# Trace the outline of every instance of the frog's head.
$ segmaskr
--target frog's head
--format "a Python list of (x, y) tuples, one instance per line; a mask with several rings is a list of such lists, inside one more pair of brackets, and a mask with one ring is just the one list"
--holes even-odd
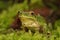
[(35, 15), (33, 11), (18, 11), (17, 13), (13, 18), (17, 19), (16, 18), (18, 17), (19, 18), (35, 18)]
[(33, 11), (18, 11), (18, 14), (16, 14), (20, 16), (18, 17), (30, 18), (35, 18), (36, 17)]

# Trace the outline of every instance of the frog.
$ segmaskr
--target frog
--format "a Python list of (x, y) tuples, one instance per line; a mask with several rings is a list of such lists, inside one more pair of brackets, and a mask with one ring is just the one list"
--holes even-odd
[[(44, 28), (43, 27), (43, 26), (39, 24), (41, 23), (37, 21), (36, 16), (35, 16), (33, 11), (26, 11), (28, 12), (24, 11), (20, 11), (20, 13), (19, 17), (22, 23), (22, 27), (21, 28), (27, 32), (29, 32), (29, 30), (33, 33), (37, 32), (38, 30), (39, 33), (43, 33)], [(32, 14), (33, 14), (33, 15), (32, 16)]]

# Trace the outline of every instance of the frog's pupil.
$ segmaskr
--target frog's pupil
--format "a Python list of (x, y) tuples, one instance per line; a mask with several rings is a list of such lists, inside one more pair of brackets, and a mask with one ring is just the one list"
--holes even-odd
[(31, 15), (34, 15), (34, 13), (31, 13)]

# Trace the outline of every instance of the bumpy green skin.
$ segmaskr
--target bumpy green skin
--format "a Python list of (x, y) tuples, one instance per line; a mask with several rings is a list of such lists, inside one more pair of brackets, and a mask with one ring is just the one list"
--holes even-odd
[(25, 12), (25, 14), (22, 14), (21, 12), (20, 16), (19, 16), (22, 22), (22, 27), (27, 33), (30, 29), (31, 31), (31, 32), (35, 33), (35, 31), (39, 31), (40, 32), (41, 27), (40, 29), (41, 26), (40, 25), (34, 16), (31, 15), (31, 12)]

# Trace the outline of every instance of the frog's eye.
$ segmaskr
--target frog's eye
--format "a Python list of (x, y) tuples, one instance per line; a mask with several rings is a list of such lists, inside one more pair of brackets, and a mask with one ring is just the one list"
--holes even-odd
[(34, 15), (34, 12), (31, 12), (31, 15)]
[(31, 13), (31, 15), (34, 15), (34, 13)]
[(22, 14), (22, 11), (18, 11), (18, 15)]

